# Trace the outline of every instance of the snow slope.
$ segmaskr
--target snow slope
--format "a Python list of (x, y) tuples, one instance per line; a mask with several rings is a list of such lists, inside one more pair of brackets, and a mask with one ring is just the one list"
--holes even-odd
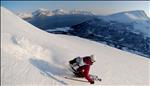
[(72, 74), (68, 69), (68, 60), (69, 60), (77, 56), (83, 56), (93, 54), (95, 55), (96, 60), (95, 64), (91, 68), (90, 74), (95, 74), (102, 78), (103, 82), (97, 82), (94, 84), (103, 85), (140, 85), (145, 86), (149, 85), (149, 64), (150, 60), (146, 58), (113, 48), (99, 43), (73, 36), (60, 35), (52, 34), (45, 32), (35, 27), (16, 16), (5, 8), (1, 7), (1, 64), (1, 85), (4, 86), (9, 86), (9, 85), (13, 86), (17, 85), (19, 86), (26, 85), (35, 85), (33, 86), (39, 85), (43, 86), (62, 85), (89, 85), (89, 83), (75, 81), (64, 79), (63, 76), (71, 76)]

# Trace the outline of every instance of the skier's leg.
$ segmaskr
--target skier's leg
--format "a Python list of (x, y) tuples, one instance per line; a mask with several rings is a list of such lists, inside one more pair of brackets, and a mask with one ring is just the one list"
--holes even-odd
[(78, 77), (82, 75), (76, 70), (79, 68), (79, 64), (77, 63), (80, 63), (76, 61), (79, 61), (80, 57), (78, 57), (70, 61), (69, 62), (71, 69), (72, 67), (73, 73), (76, 75), (74, 76), (78, 76)]
[(71, 64), (77, 63), (76, 62), (76, 58), (70, 61), (68, 62)]
[(77, 77), (84, 77), (84, 74), (83, 76), (82, 72), (77, 71), (75, 75)]
[(69, 64), (71, 68), (73, 73), (76, 74), (76, 68), (75, 70), (76, 64), (76, 58), (74, 58), (74, 59), (69, 61)]

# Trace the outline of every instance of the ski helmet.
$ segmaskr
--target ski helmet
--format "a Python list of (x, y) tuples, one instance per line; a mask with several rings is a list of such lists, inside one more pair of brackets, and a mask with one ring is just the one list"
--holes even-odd
[(96, 62), (95, 61), (94, 55), (91, 55), (90, 57), (92, 62)]

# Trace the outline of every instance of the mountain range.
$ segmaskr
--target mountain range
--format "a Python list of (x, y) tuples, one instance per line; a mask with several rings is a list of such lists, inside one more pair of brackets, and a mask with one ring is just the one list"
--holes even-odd
[[(90, 13), (92, 12), (82, 11), (74, 10), (67, 12), (62, 9), (58, 9), (51, 11), (47, 9), (45, 9), (41, 8), (37, 10), (29, 14), (29, 13), (21, 13), (17, 15), (19, 16), (33, 25), (41, 29), (45, 30), (58, 28), (62, 27), (66, 27), (78, 24), (83, 22), (87, 20), (89, 20), (95, 17), (94, 14)], [(29, 15), (28, 17), (26, 16)], [(24, 16), (22, 15), (24, 14)]]

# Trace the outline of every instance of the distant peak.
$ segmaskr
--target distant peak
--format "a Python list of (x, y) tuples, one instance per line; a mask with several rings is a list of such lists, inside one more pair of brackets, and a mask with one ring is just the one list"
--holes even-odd
[(66, 13), (63, 9), (62, 9), (56, 9), (51, 12), (55, 15), (67, 14)]
[(71, 15), (69, 14), (73, 15), (71, 14), (75, 15), (73, 14), (77, 15), (75, 14), (80, 15), (94, 15), (92, 12), (88, 11), (74, 10), (67, 11), (60, 8), (54, 10), (50, 10), (45, 8), (40, 8), (36, 10), (31, 13), (27, 13), (25, 12), (21, 13), (17, 13), (18, 16), (22, 16), (20, 17), (23, 18), (27, 16), (31, 16), (34, 17), (34, 16), (38, 17), (43, 16), (47, 16), (60, 15), (69, 15), (67, 14)]
[(44, 8), (39, 8), (38, 11), (50, 11), (48, 9)]
[(71, 14), (77, 14), (90, 15), (94, 15), (92, 12), (88, 11), (75, 10), (71, 10), (70, 13)]
[(39, 9), (33, 12), (32, 14), (35, 16), (46, 16), (44, 15), (48, 16), (52, 15), (51, 11), (48, 9), (43, 8), (39, 8)]
[(125, 22), (123, 23), (128, 22), (128, 23), (131, 22), (138, 21), (149, 20), (149, 18), (143, 10), (136, 10), (132, 11), (127, 11), (121, 12), (106, 16), (106, 17), (102, 19), (106, 20), (110, 20), (112, 21)]
[(114, 14), (110, 15), (112, 16), (119, 15), (125, 15), (129, 16), (130, 15), (140, 18), (147, 18), (148, 17), (144, 11), (145, 10), (134, 10), (132, 11), (127, 11), (121, 12)]

